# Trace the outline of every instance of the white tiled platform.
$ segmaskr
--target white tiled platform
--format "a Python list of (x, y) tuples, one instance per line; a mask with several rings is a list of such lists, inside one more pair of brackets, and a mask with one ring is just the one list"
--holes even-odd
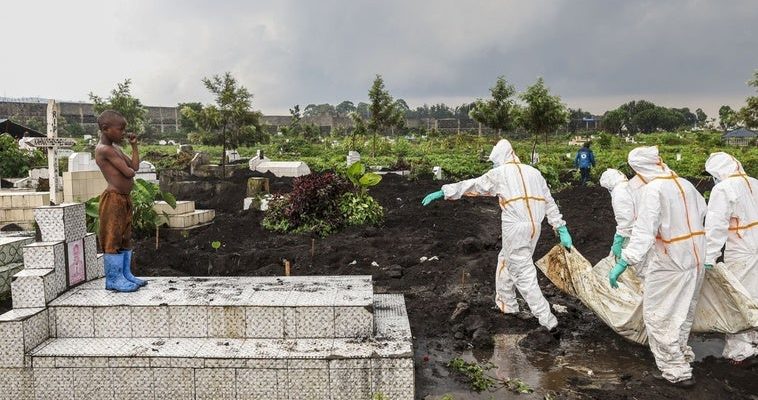
[(351, 338), (370, 337), (373, 332), (373, 290), (370, 276), (340, 276), (336, 277), (309, 277), (155, 278), (145, 287), (134, 293), (114, 293), (105, 290), (103, 279), (92, 281), (70, 290), (49, 304), (55, 315), (54, 321), (59, 337), (169, 337), (286, 338)]
[(71, 289), (44, 307), (14, 310), (0, 317), (0, 400), (53, 399), (369, 399), (380, 393), (387, 399), (414, 399), (414, 379), (412, 338), (402, 295), (374, 295), (371, 276), (333, 276), (329, 277), (214, 277), (152, 278), (147, 286), (134, 293), (105, 292), (102, 278)]

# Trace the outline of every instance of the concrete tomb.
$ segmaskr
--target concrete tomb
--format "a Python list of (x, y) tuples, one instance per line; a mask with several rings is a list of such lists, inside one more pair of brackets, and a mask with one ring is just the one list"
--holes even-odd
[[(90, 251), (94, 242), (82, 228), (84, 217), (81, 204), (38, 209), (36, 216), (45, 241), (23, 246), (24, 267), (12, 284), (14, 309), (0, 316), (0, 400), (86, 398), (135, 399), (372, 399), (379, 394), (393, 400), (414, 399), (414, 377), (412, 337), (402, 294), (374, 294), (371, 276), (223, 277), (173, 277), (151, 278), (147, 286), (134, 293), (115, 293), (104, 290), (101, 262)], [(73, 280), (72, 249), (68, 244), (84, 240), (85, 284)]]

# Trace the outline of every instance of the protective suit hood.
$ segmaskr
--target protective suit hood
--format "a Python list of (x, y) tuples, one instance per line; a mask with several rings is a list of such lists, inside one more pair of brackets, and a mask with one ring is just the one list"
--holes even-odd
[(724, 180), (734, 174), (744, 174), (744, 170), (741, 163), (732, 156), (724, 152), (715, 152), (717, 153), (712, 153), (705, 163), (705, 168), (707, 172), (715, 178), (717, 182)]
[(602, 187), (606, 188), (610, 192), (620, 183), (628, 181), (625, 175), (618, 170), (608, 168), (601, 176), (599, 182)]
[(493, 163), (496, 168), (507, 163), (511, 162), (520, 163), (519, 159), (516, 155), (509, 141), (505, 139), (501, 139), (494, 147), (488, 159)]
[(646, 183), (658, 177), (671, 176), (672, 172), (666, 164), (661, 159), (657, 146), (644, 146), (633, 149), (628, 156), (628, 163), (637, 174)]

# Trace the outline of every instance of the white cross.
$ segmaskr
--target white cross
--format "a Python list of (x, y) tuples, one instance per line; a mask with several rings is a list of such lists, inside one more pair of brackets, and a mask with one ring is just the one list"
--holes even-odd
[(40, 148), (47, 148), (49, 177), (50, 202), (56, 205), (60, 203), (57, 198), (58, 164), (56, 156), (58, 148), (66, 148), (73, 147), (76, 142), (72, 139), (62, 138), (57, 138), (57, 121), (58, 115), (57, 106), (55, 100), (49, 99), (47, 109), (47, 138), (40, 137), (35, 138), (28, 142), (29, 145)]

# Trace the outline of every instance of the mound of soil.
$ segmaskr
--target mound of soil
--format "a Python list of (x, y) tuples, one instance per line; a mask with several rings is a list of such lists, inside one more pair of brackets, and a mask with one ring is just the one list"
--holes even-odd
[[(157, 252), (153, 238), (135, 243), (136, 273), (147, 276), (174, 275), (266, 276), (283, 274), (283, 260), (290, 260), (293, 275), (367, 274), (373, 276), (376, 292), (404, 293), (415, 340), (457, 349), (490, 348), (493, 334), (533, 332), (540, 325), (525, 312), (520, 317), (504, 316), (494, 305), (494, 271), (501, 240), (499, 207), (493, 198), (465, 198), (458, 201), (439, 201), (427, 207), (421, 206), (421, 198), (439, 188), (442, 182), (430, 180), (411, 181), (396, 175), (388, 175), (369, 192), (385, 207), (386, 219), (383, 226), (352, 228), (325, 238), (270, 233), (261, 227), (262, 212), (241, 211), (248, 173), (241, 173), (228, 180), (222, 193), (198, 185), (192, 197), (181, 200), (196, 200), (199, 207), (215, 208), (218, 214), (213, 224), (193, 232), (186, 238), (162, 241)], [(569, 188), (554, 194), (577, 248), (593, 264), (608, 254), (615, 228), (609, 193), (599, 186)], [(565, 305), (568, 312), (557, 315), (563, 334), (561, 341), (580, 349), (589, 343), (606, 342), (627, 357), (647, 359), (652, 371), (655, 367), (648, 349), (624, 341), (577, 300), (564, 295), (539, 273), (541, 287), (549, 302)], [(694, 398), (747, 398), (756, 392), (757, 372), (729, 373), (730, 367), (722, 362), (711, 360), (695, 364), (700, 390)], [(634, 376), (623, 384), (589, 388), (571, 380), (566, 381), (566, 393), (558, 398), (681, 398), (685, 392), (643, 376)], [(559, 241), (550, 227), (544, 222), (535, 260), (544, 254)], [(292, 181), (268, 176), (274, 192), (288, 192)], [(524, 342), (525, 347), (540, 347), (540, 339), (532, 333)], [(423, 395), (427, 386), (435, 384), (419, 378), (416, 393)], [(558, 357), (558, 347), (547, 342), (542, 350)], [(211, 246), (212, 241), (221, 241), (222, 247), (215, 251)]]

